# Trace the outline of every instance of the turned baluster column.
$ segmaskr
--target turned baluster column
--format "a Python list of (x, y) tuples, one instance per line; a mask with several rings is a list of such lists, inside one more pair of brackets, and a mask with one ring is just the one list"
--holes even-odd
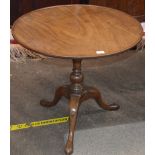
[(71, 83), (70, 88), (72, 94), (80, 95), (82, 93), (83, 89), (83, 81), (84, 77), (82, 73), (81, 72), (81, 61), (83, 60), (79, 59), (73, 59), (73, 69), (71, 74), (70, 75), (70, 79)]

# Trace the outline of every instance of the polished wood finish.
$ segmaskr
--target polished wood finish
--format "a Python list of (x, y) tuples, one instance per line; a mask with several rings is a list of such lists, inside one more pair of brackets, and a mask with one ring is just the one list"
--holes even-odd
[(145, 0), (87, 0), (87, 3), (90, 4), (96, 5), (109, 7), (123, 11), (131, 15), (141, 22), (145, 21)]
[(42, 106), (49, 107), (56, 105), (61, 98), (62, 97), (66, 97), (69, 101), (70, 116), (69, 123), (69, 131), (68, 138), (65, 149), (66, 154), (68, 155), (72, 154), (73, 150), (73, 144), (74, 134), (78, 112), (79, 107), (82, 102), (89, 99), (94, 99), (100, 107), (106, 110), (115, 110), (119, 109), (119, 105), (115, 104), (108, 104), (102, 99), (101, 94), (97, 88), (86, 86), (84, 83), (84, 76), (81, 71), (81, 67), (82, 59), (87, 58), (96, 58), (115, 54), (119, 54), (125, 50), (137, 44), (141, 40), (142, 34), (142, 29), (138, 21), (134, 19), (130, 16), (120, 11), (109, 8), (104, 7), (81, 5), (70, 5), (66, 6), (59, 6), (46, 8), (34, 11), (27, 14), (18, 19), (15, 23), (12, 30), (13, 35), (18, 42), (24, 46), (30, 49), (43, 54), (56, 57), (67, 58), (71, 58), (73, 61), (73, 69), (70, 75), (70, 84), (68, 85), (58, 87), (55, 92), (55, 95), (52, 101), (41, 100), (40, 103)]
[(104, 109), (104, 110), (108, 110), (110, 111), (119, 109), (119, 105), (115, 104), (116, 103), (110, 104), (108, 104), (104, 101), (103, 100), (99, 91), (97, 88), (85, 86), (83, 83), (84, 76), (83, 75), (81, 72), (81, 59), (73, 59), (73, 70), (70, 76), (71, 85), (60, 86), (56, 91), (53, 100), (53, 101), (40, 100), (40, 104), (45, 107), (50, 107), (56, 105), (61, 98), (61, 97), (65, 97), (70, 100), (69, 101), (70, 116), (69, 123), (69, 131), (68, 138), (65, 149), (66, 154), (69, 155), (73, 153), (73, 147), (74, 133), (77, 119), (78, 111), (80, 104), (84, 101), (90, 99), (94, 99), (100, 107)]
[[(21, 44), (25, 47), (34, 51), (50, 56), (72, 58), (91, 58), (105, 56), (115, 54), (126, 50), (134, 46), (141, 40), (142, 34), (142, 28), (138, 21), (132, 17), (125, 13), (114, 9), (104, 7), (100, 7), (91, 5), (69, 5), (65, 6), (58, 6), (40, 9), (29, 13), (23, 16), (17, 20), (14, 24), (12, 28), (12, 32), (15, 40)], [(104, 53), (97, 53), (97, 51), (104, 51)]]
[(69, 103), (70, 113), (69, 126), (69, 130), (68, 139), (65, 147), (65, 151), (67, 155), (69, 155), (73, 153), (73, 144), (74, 134), (77, 118), (78, 112), (80, 103), (79, 100), (80, 100), (80, 96), (78, 95), (71, 95)]
[(70, 87), (67, 85), (63, 86), (60, 86), (60, 87), (56, 89), (55, 94), (55, 96), (52, 102), (44, 100), (42, 100), (41, 99), (40, 104), (45, 107), (50, 107), (56, 105), (61, 98), (61, 97), (65, 97), (69, 99), (70, 95)]

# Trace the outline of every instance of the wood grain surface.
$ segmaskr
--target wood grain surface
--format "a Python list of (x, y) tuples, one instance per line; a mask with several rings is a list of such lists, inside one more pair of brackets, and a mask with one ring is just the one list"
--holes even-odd
[(77, 4), (75, 5), (66, 5), (50, 7), (37, 10), (28, 13), (20, 17), (14, 24), (12, 28), (12, 32), (14, 37), (16, 41), (22, 45), (27, 48), (45, 55), (57, 57), (68, 58), (89, 58), (100, 57), (114, 54), (122, 52), (134, 46), (141, 40), (142, 34), (142, 28), (139, 22), (135, 19), (129, 15), (123, 12), (110, 8), (92, 5), (83, 5)]

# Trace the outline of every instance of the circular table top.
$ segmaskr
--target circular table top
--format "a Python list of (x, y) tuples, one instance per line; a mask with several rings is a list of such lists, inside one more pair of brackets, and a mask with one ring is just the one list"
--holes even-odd
[(16, 41), (25, 47), (32, 50), (37, 52), (48, 56), (72, 58), (92, 58), (115, 54), (122, 52), (134, 46), (141, 40), (142, 34), (142, 28), (139, 22), (135, 19), (129, 15), (121, 11), (110, 8), (92, 5), (82, 5), (66, 5), (49, 7), (36, 10), (28, 13), (20, 17), (14, 24), (12, 28), (12, 32), (14, 37)]

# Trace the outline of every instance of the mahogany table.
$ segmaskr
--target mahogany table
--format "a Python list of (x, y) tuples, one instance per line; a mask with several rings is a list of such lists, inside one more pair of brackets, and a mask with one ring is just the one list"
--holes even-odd
[(69, 123), (69, 129), (68, 140), (66, 144), (65, 150), (66, 154), (72, 154), (73, 150), (73, 143), (74, 133), (77, 117), (79, 107), (82, 102), (90, 98), (94, 99), (98, 104), (102, 108), (106, 110), (115, 110), (119, 109), (119, 105), (115, 104), (108, 104), (102, 99), (101, 94), (97, 88), (92, 87), (84, 85), (83, 82), (84, 77), (81, 71), (81, 63), (82, 59), (91, 58), (97, 58), (120, 53), (134, 46), (141, 40), (142, 34), (142, 30), (141, 26), (139, 22), (129, 15), (123, 12), (113, 9), (105, 7), (90, 5), (64, 5), (58, 6), (44, 8), (30, 12), (24, 15), (17, 20), (14, 24), (12, 28), (12, 32), (15, 40), (25, 47), (39, 53), (52, 57), (69, 58), (73, 60), (73, 69), (70, 75), (70, 79), (71, 83), (69, 85), (61, 86), (56, 90), (55, 95), (53, 101), (40, 100), (40, 104), (43, 106), (48, 107), (56, 105), (61, 98), (63, 96), (69, 99), (70, 116)]

